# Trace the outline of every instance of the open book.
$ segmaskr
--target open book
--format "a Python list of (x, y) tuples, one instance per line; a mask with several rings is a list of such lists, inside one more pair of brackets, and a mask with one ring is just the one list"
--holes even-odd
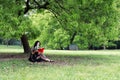
[(38, 51), (39, 52), (43, 53), (44, 52), (44, 48), (39, 48)]

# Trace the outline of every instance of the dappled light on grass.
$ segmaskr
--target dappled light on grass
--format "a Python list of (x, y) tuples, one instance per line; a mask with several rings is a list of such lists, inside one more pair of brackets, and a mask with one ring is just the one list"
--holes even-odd
[[(120, 72), (119, 74), (120, 68), (120, 55), (113, 52), (108, 53), (109, 51), (106, 52), (107, 54), (103, 54), (101, 53), (105, 53), (104, 51), (93, 52), (89, 53), (89, 51), (80, 51), (78, 52), (74, 51), (68, 52), (70, 51), (53, 51), (55, 50), (46, 52), (45, 55), (49, 58), (53, 60), (55, 60), (55, 62), (48, 62), (32, 63), (28, 61), (28, 55), (24, 54), (11, 54), (15, 56), (11, 58), (10, 57), (0, 58), (0, 73), (1, 71), (0, 79), (5, 80), (43, 80), (81, 80), (119, 80), (120, 78)], [(3, 59), (7, 59), (8, 60), (3, 60)], [(118, 52), (117, 50), (116, 52)], [(2, 55), (4, 55), (3, 53)], [(8, 55), (10, 55), (9, 53)]]

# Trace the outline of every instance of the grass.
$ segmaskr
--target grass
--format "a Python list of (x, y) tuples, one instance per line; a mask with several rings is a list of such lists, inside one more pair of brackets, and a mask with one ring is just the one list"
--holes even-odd
[(4, 45), (0, 45), (0, 53), (23, 53), (23, 49), (22, 46), (10, 46)]
[[(55, 62), (51, 63), (47, 62), (35, 63), (34, 64), (29, 62), (27, 59), (27, 57), (23, 58), (10, 58), (0, 59), (0, 80), (119, 80), (120, 78), (120, 72), (119, 74), (120, 68), (120, 53), (119, 55), (120, 50), (114, 50), (108, 51), (110, 50), (96, 51), (69, 51), (51, 50), (46, 50), (45, 52), (46, 56), (53, 60), (55, 60)], [(3, 56), (3, 53), (2, 54)]]

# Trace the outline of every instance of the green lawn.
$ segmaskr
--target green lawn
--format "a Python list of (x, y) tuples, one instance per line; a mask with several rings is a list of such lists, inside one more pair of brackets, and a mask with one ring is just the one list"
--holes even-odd
[(22, 46), (10, 46), (4, 45), (0, 45), (0, 53), (23, 53), (23, 49)]
[[(0, 61), (0, 80), (119, 80), (120, 78), (120, 50), (116, 50), (92, 51), (69, 51), (51, 50), (47, 50), (46, 49), (45, 54), (51, 59), (56, 61), (51, 63), (47, 62), (35, 63), (34, 64), (29, 62), (27, 59), (27, 57), (21, 58), (1, 58)], [(2, 54), (3, 56), (3, 53)]]

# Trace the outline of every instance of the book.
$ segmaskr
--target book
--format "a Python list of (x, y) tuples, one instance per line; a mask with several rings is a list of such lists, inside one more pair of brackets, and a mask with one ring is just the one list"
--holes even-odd
[(43, 53), (44, 52), (44, 48), (39, 48), (38, 51), (39, 52)]

